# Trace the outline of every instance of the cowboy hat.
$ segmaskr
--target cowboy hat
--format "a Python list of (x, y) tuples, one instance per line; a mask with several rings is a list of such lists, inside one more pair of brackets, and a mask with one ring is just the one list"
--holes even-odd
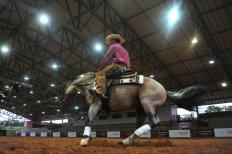
[(116, 39), (120, 40), (120, 44), (122, 44), (126, 42), (124, 38), (119, 34), (109, 34), (105, 39), (105, 43), (109, 45), (110, 43), (111, 45), (111, 41), (114, 39)]

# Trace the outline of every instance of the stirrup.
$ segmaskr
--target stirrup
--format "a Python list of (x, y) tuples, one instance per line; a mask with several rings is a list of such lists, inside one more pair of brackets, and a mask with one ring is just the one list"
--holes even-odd
[(104, 94), (100, 94), (96, 93), (96, 97), (97, 96), (105, 100), (110, 99)]
[(104, 94), (99, 94), (94, 90), (89, 90), (90, 94), (96, 96), (98, 96), (104, 99), (110, 99)]
[(100, 94), (103, 99), (108, 99), (108, 97), (104, 94)]

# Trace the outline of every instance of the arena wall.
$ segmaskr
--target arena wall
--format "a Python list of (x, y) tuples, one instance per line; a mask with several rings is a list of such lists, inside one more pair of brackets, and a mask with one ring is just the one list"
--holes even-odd
[[(93, 123), (93, 125), (99, 125), (116, 124), (135, 124), (136, 122), (136, 117), (128, 117), (128, 113), (132, 113), (133, 112), (135, 113), (135, 111), (131, 111), (129, 112), (115, 112), (111, 113), (107, 116), (106, 114), (100, 114), (98, 115)], [(177, 106), (175, 105), (165, 105), (167, 106), (162, 106), (158, 108), (157, 112), (159, 117), (161, 121), (161, 122), (165, 122), (170, 121), (174, 118), (172, 117), (176, 117), (177, 113)], [(84, 126), (85, 122), (85, 120), (81, 120), (74, 123), (74, 126)], [(101, 119), (102, 116), (106, 115), (106, 119)], [(88, 115), (83, 115), (84, 119), (88, 118), (86, 116)], [(114, 115), (118, 115), (118, 117), (114, 118)]]

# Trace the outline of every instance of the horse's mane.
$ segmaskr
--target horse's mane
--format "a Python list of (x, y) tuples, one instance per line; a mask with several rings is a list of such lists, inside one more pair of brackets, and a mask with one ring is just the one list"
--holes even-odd
[(72, 83), (76, 85), (77, 84), (84, 82), (87, 80), (91, 79), (95, 79), (95, 73), (93, 72), (88, 72), (77, 76), (77, 79), (72, 82)]
[(93, 72), (89, 72), (82, 74), (77, 77), (79, 78), (84, 78), (95, 77), (95, 73)]

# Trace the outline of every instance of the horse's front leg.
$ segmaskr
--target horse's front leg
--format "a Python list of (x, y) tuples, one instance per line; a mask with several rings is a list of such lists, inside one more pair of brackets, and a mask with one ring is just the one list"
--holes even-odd
[(91, 127), (92, 123), (101, 107), (101, 102), (100, 98), (96, 97), (91, 105), (90, 105), (88, 113), (88, 119), (85, 125), (83, 136), (83, 138), (81, 140), (80, 145), (83, 146), (87, 146), (89, 142), (91, 135)]

